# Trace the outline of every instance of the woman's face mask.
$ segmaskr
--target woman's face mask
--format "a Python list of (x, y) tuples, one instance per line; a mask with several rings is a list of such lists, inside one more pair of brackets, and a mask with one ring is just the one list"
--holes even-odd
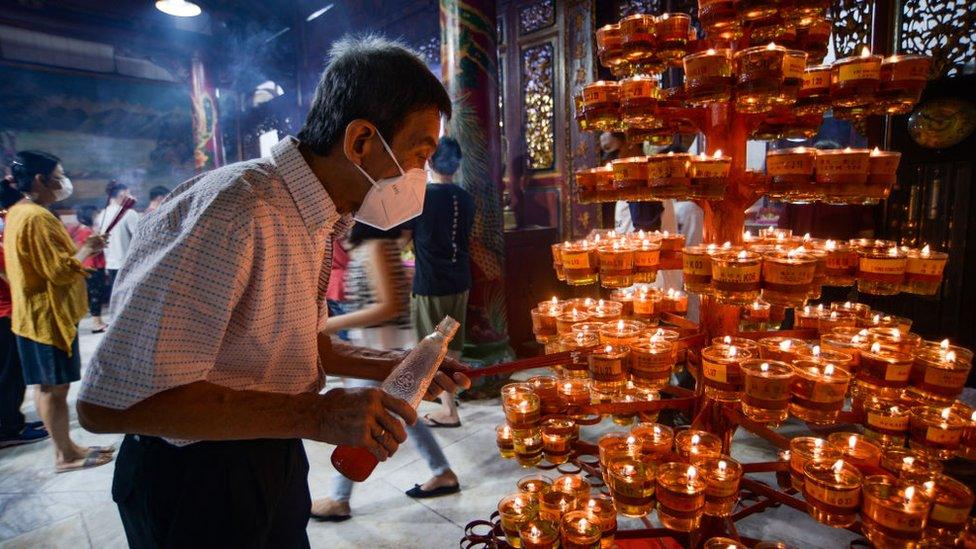
[(353, 163), (372, 185), (353, 219), (381, 230), (388, 230), (420, 215), (423, 209), (427, 177), (424, 169), (416, 168), (404, 171), (381, 134), (377, 130), (377, 134), (386, 150), (400, 171), (400, 175), (375, 181), (359, 164)]
[(52, 189), (54, 196), (54, 201), (58, 202), (68, 199), (73, 193), (73, 184), (67, 176), (63, 175), (56, 179), (60, 184), (60, 188), (56, 189)]

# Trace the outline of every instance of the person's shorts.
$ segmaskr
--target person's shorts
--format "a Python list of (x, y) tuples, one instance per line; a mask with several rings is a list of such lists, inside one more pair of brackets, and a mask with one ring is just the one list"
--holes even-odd
[(460, 328), (455, 336), (449, 344), (449, 350), (458, 353), (463, 352), (465, 338), (467, 302), (469, 292), (465, 291), (460, 293), (441, 296), (411, 295), (411, 320), (419, 341), (435, 330), (436, 326), (444, 317), (449, 315), (461, 324)]
[(24, 380), (26, 385), (63, 385), (80, 380), (81, 363), (78, 337), (76, 336), (72, 344), (72, 353), (70, 357), (64, 351), (53, 346), (31, 340), (20, 336), (16, 336), (17, 346), (22, 367)]

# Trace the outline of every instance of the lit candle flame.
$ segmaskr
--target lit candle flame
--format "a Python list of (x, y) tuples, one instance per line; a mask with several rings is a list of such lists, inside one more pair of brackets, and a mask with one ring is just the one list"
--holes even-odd
[(732, 341), (732, 339), (730, 335), (726, 335), (723, 339), (723, 343), (727, 345), (730, 345)]
[(921, 250), (920, 254), (922, 255), (920, 256), (927, 257), (931, 255), (930, 245), (925, 245)]
[(612, 353), (613, 349), (614, 348), (610, 345), (607, 345), (605, 348), (605, 353), (608, 354)]
[(693, 466), (689, 466), (687, 470), (687, 477), (689, 481), (691, 481), (696, 478), (697, 474), (697, 469)]
[(635, 467), (629, 464), (626, 464), (621, 470), (621, 474), (625, 476), (629, 476), (634, 475), (636, 471)]
[(864, 337), (866, 338), (869, 334), (869, 333), (866, 328), (865, 328), (858, 332), (858, 334), (859, 336)]
[[(589, 529), (590, 525), (586, 518), (582, 518), (580, 521), (579, 526), (579, 531), (580, 533), (584, 533)], [(667, 16), (667, 13), (663, 15)]]
[(853, 451), (855, 448), (857, 444), (857, 435), (853, 434), (848, 438), (848, 443), (849, 449)]
[(905, 489), (904, 493), (905, 497), (905, 503), (910, 504), (914, 496), (915, 492), (915, 486), (910, 486)]
[(815, 345), (812, 350), (812, 354), (815, 358), (819, 358), (821, 354), (821, 348), (819, 345)]
[(534, 537), (538, 537), (541, 536), (541, 531), (537, 526), (533, 524), (531, 527), (530, 532), (530, 536)]
[(747, 230), (743, 232), (743, 240), (747, 242), (752, 240), (753, 236), (752, 237), (751, 231)]
[(948, 363), (952, 363), (956, 361), (956, 355), (955, 351), (949, 351), (949, 352), (945, 354), (944, 361)]
[(738, 252), (737, 257), (738, 259), (743, 260), (747, 258), (747, 254), (745, 250)]
[(951, 408), (947, 407), (942, 410), (941, 414), (940, 414), (943, 420), (948, 420), (951, 412)]
[(871, 345), (870, 349), (870, 353), (879, 353), (881, 350), (881, 346), (880, 342), (875, 342)]
[(823, 372), (825, 376), (830, 376), (834, 374), (834, 372), (835, 368), (833, 364), (827, 364)]
[(510, 426), (506, 424), (506, 425), (503, 426), (502, 431), (502, 435), (505, 437), (510, 437), (511, 435), (511, 430)]
[(696, 434), (694, 434), (691, 438), (691, 445), (694, 446), (699, 444), (701, 439), (700, 435)]
[(721, 149), (717, 149), (713, 155), (713, 158), (717, 159), (721, 159), (723, 156), (722, 151)]
[(974, 422), (976, 422), (976, 411), (974, 411), (971, 416), (970, 420)]
[(832, 468), (834, 472), (838, 474), (843, 470), (844, 464), (843, 460), (839, 459), (833, 464)]
[(891, 247), (888, 251), (888, 256), (893, 257), (897, 257), (899, 252), (897, 247)]
[(721, 459), (718, 463), (718, 469), (720, 473), (724, 473), (726, 471), (727, 467), (727, 462)]
[(862, 49), (860, 55), (860, 57), (865, 58), (869, 57), (871, 55), (871, 51), (867, 45), (864, 45)]
[(760, 366), (760, 370), (763, 372), (768, 372), (770, 367), (768, 363), (767, 362), (763, 362)]
[(824, 440), (820, 438), (818, 438), (814, 440), (814, 448), (819, 451), (822, 447), (824, 442)]
[(948, 337), (940, 342), (940, 348), (943, 352), (948, 350), (950, 343)]
[(722, 248), (727, 250), (731, 248), (731, 242), (729, 241), (727, 241), (722, 244)]
[(836, 249), (837, 244), (835, 241), (831, 240), (827, 240), (825, 243), (825, 249), (828, 251), (835, 251)]
[(872, 156), (879, 156), (880, 154), (880, 150), (877, 146), (872, 150), (871, 155)]
[(654, 435), (657, 437), (658, 436), (661, 434), (661, 430), (659, 426), (655, 425), (653, 428)]
[(735, 358), (737, 355), (737, 348), (734, 346), (730, 346), (728, 350), (728, 357), (731, 358)]
[(852, 148), (848, 146), (843, 149), (843, 152), (848, 153), (852, 152), (853, 150)]
[(568, 382), (563, 385), (564, 391), (569, 392), (571, 392), (573, 387), (572, 383)]
[(774, 42), (770, 42), (767, 46), (766, 50), (773, 50), (777, 47), (776, 46)]
[(713, 55), (716, 53), (715, 49), (711, 48), (710, 48), (706, 50), (706, 54), (709, 55)]
[(781, 352), (789, 352), (792, 346), (792, 340), (788, 339), (781, 341), (778, 346)]
[(618, 332), (620, 332), (624, 331), (625, 328), (625, 324), (623, 320), (619, 320), (617, 324), (617, 328)]

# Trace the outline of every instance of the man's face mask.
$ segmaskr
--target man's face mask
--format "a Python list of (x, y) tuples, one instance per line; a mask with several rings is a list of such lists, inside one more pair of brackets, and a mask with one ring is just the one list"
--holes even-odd
[(375, 181), (360, 165), (353, 163), (356, 167), (370, 182), (372, 186), (365, 196), (362, 204), (354, 216), (355, 220), (382, 230), (388, 230), (420, 215), (423, 209), (427, 177), (423, 169), (415, 168), (404, 171), (381, 134), (377, 130), (377, 135), (400, 172), (400, 175)]

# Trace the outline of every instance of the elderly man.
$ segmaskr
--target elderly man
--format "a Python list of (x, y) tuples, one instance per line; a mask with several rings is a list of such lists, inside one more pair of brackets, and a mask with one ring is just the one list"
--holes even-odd
[[(416, 55), (395, 43), (371, 37), (337, 43), (321, 79), (303, 130), (274, 146), (271, 156), (219, 168), (180, 185), (142, 225), (115, 288), (117, 316), (93, 358), (79, 398), (78, 411), (82, 425), (91, 431), (126, 433), (117, 461), (112, 491), (131, 546), (252, 546), (308, 547), (305, 529), (310, 511), (306, 459), (301, 439), (364, 447), (384, 461), (407, 437), (401, 421), (416, 422), (416, 412), (406, 403), (376, 388), (335, 389), (320, 395), (326, 374), (382, 380), (403, 355), (367, 351), (332, 342), (318, 331), (327, 315), (325, 295), (331, 268), (332, 238), (345, 232), (352, 218), (379, 227), (401, 223), (421, 213), (423, 198), (423, 167), (436, 148), (442, 116), (451, 116), (451, 102), (443, 86)], [(451, 391), (470, 383), (463, 374), (448, 375), (439, 372), (430, 392)]]

